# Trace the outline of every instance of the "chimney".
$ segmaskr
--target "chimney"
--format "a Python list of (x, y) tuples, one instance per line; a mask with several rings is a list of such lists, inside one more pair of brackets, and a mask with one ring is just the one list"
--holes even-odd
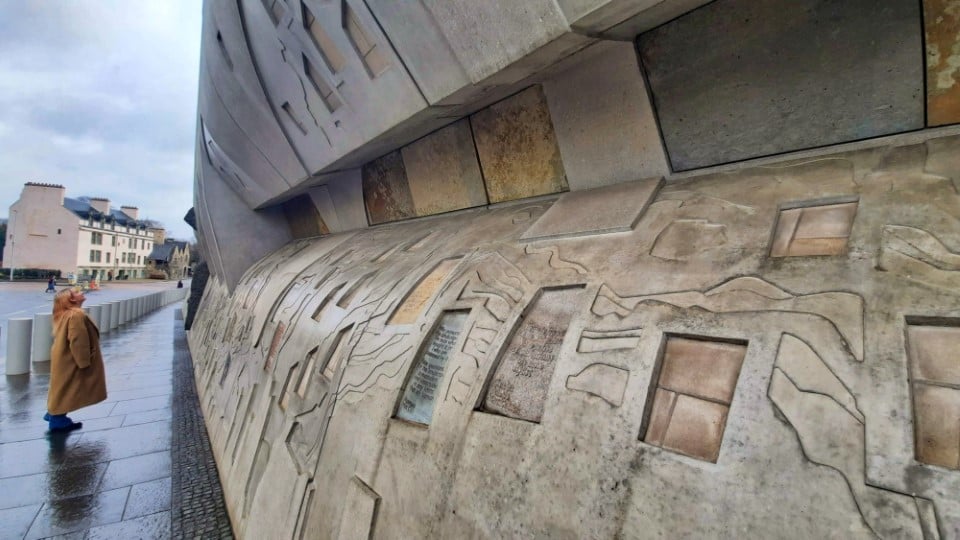
[(110, 200), (105, 198), (90, 198), (90, 204), (92, 208), (99, 212), (103, 214), (110, 214)]
[(58, 184), (51, 184), (31, 182), (26, 182), (21, 196), (30, 196), (29, 198), (36, 200), (42, 200), (51, 205), (62, 206), (64, 201), (65, 193), (65, 187)]
[(126, 215), (135, 220), (139, 220), (138, 216), (139, 212), (137, 207), (129, 206), (121, 206), (121, 211)]
[(152, 228), (148, 230), (153, 231), (154, 239), (154, 245), (161, 245), (165, 242), (166, 238), (165, 229), (161, 228)]

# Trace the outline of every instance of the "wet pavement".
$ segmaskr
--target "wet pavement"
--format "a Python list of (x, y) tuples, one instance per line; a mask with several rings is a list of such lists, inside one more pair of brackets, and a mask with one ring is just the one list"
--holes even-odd
[[(108, 401), (69, 414), (72, 419), (83, 422), (83, 428), (70, 433), (49, 435), (44, 420), (49, 375), (37, 372), (21, 376), (6, 376), (0, 384), (0, 539), (54, 537), (72, 539), (127, 538), (231, 537), (213, 462), (193, 387), (192, 368), (180, 320), (175, 320), (180, 304), (171, 304), (102, 337), (101, 344), (106, 365)], [(176, 478), (177, 495), (172, 497), (172, 480)], [(182, 431), (173, 434), (171, 425)]]

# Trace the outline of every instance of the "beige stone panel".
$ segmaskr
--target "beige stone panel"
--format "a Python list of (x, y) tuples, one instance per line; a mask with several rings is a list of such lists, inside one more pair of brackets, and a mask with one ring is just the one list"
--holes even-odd
[(811, 238), (801, 239), (795, 238), (791, 244), (787, 256), (823, 256), (842, 255), (846, 252), (847, 242), (847, 238)]
[(927, 87), (927, 122), (930, 127), (960, 122), (960, 55), (960, 0), (923, 0), (926, 53)]
[(955, 469), (960, 468), (960, 390), (921, 384), (914, 385), (916, 433), (916, 460), (926, 463)]
[(960, 385), (960, 327), (936, 326), (926, 326), (908, 325), (908, 341), (914, 380), (924, 380), (950, 384)]
[(566, 385), (569, 390), (581, 391), (600, 398), (614, 407), (619, 407), (623, 401), (629, 375), (629, 371), (602, 363), (596, 363), (588, 366), (579, 373), (568, 377)]
[(681, 338), (668, 338), (659, 383), (663, 388), (729, 404), (732, 400), (737, 380), (746, 350), (745, 346), (733, 344), (713, 342)]
[(669, 424), (663, 438), (662, 447), (693, 457), (715, 463), (719, 454), (728, 410), (726, 406), (681, 394), (677, 398)]
[(423, 279), (416, 286), (403, 302), (387, 323), (392, 325), (411, 324), (416, 321), (428, 303), (447, 276), (459, 263), (459, 259), (449, 259), (441, 262)]
[(380, 501), (380, 496), (365, 483), (355, 476), (347, 486), (346, 500), (338, 535), (338, 540), (366, 540), (370, 538)]
[(566, 191), (568, 187), (562, 162), (546, 100), (540, 86), (533, 86), (470, 116), (477, 150), (490, 202), (494, 203)]
[(784, 334), (781, 339), (780, 346), (777, 355), (776, 365), (795, 383), (800, 390), (828, 395), (840, 404), (862, 424), (865, 420), (862, 413), (858, 408), (855, 398), (824, 362), (822, 358), (807, 344), (793, 335)]
[(849, 236), (857, 206), (856, 202), (840, 204), (810, 207), (803, 209), (794, 237), (796, 239), (840, 238)]
[(415, 212), (419, 217), (487, 204), (487, 199), (468, 119), (463, 119), (422, 138), (401, 149)]
[(631, 230), (663, 184), (662, 178), (653, 178), (644, 180), (613, 185), (586, 191), (567, 193), (554, 203), (521, 237), (525, 240), (586, 235)]
[(784, 210), (780, 212), (771, 250), (771, 257), (780, 257), (787, 256), (791, 242), (793, 238), (803, 210), (799, 208), (794, 209)]
[(651, 409), (649, 423), (646, 433), (644, 437), (644, 441), (652, 445), (661, 446), (677, 399), (677, 394), (673, 392), (659, 388), (656, 388), (654, 399)]

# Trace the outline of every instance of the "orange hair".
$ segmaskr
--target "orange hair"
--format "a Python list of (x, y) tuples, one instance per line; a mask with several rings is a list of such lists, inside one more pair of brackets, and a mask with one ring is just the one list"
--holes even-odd
[(68, 288), (56, 293), (53, 302), (53, 322), (55, 326), (62, 319), (70, 310), (80, 309), (71, 302), (71, 295), (72, 289)]

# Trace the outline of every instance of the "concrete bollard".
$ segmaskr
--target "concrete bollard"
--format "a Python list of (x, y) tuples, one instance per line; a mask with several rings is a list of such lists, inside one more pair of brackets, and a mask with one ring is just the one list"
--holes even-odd
[(110, 322), (112, 309), (112, 305), (109, 303), (105, 303), (101, 305), (101, 317), (98, 326), (101, 334), (105, 334), (110, 332)]
[(119, 301), (115, 301), (110, 303), (111, 307), (110, 330), (116, 329), (119, 325), (119, 322), (121, 306)]
[(130, 322), (131, 318), (130, 316), (131, 306), (131, 301), (128, 299), (119, 301), (121, 302), (121, 307), (120, 324), (125, 325)]
[[(102, 309), (103, 309), (101, 305), (97, 304), (97, 305), (90, 306), (90, 317), (92, 321), (96, 324), (99, 329), (100, 326), (100, 320), (102, 316)], [(36, 332), (36, 325), (35, 330)]]
[(145, 313), (145, 301), (144, 297), (138, 297), (137, 300), (137, 307), (138, 317), (143, 317)]
[(6, 375), (15, 375), (28, 374), (30, 370), (30, 353), (32, 337), (32, 318), (12, 318), (8, 320), (7, 356), (6, 359)]
[(50, 361), (50, 353), (53, 341), (52, 328), (52, 314), (41, 313), (34, 315), (32, 330), (31, 358), (32, 362), (46, 362)]

